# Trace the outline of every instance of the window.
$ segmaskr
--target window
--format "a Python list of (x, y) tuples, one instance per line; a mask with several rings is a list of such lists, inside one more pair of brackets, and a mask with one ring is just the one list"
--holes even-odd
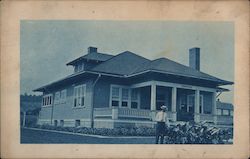
[(139, 104), (139, 94), (137, 89), (132, 89), (131, 92), (131, 108), (136, 108), (134, 109), (138, 108)]
[(84, 70), (84, 63), (78, 63), (80, 64), (76, 64), (74, 67), (75, 74), (77, 72), (79, 72)]
[(59, 104), (60, 100), (60, 92), (56, 92), (55, 95), (55, 99), (54, 103), (57, 104)]
[(129, 93), (129, 89), (125, 88), (122, 88), (122, 102), (121, 106), (124, 107), (128, 107)]
[(230, 110), (230, 115), (233, 116), (233, 110)]
[(112, 95), (111, 106), (115, 107), (119, 107), (119, 102), (120, 96), (119, 87), (112, 87)]
[(229, 115), (229, 110), (223, 109), (223, 115)]
[(67, 89), (61, 91), (61, 98), (60, 99), (61, 103), (66, 103), (66, 90)]
[(221, 109), (217, 109), (217, 115), (222, 115), (222, 110)]
[(78, 65), (75, 65), (74, 68), (75, 73), (78, 72)]
[(48, 94), (48, 95), (43, 96), (42, 102), (42, 106), (51, 106), (52, 104), (52, 94)]
[(76, 86), (74, 89), (74, 107), (80, 107), (85, 105), (85, 96), (86, 86), (84, 85), (78, 85), (80, 86)]

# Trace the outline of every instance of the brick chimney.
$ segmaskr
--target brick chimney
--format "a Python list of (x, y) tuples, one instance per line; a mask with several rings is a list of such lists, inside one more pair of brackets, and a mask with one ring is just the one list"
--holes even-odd
[(88, 47), (88, 53), (97, 53), (97, 48), (95, 47), (90, 47), (92, 46)]
[(200, 71), (200, 48), (195, 47), (190, 49), (189, 50), (189, 65), (190, 67), (199, 71)]

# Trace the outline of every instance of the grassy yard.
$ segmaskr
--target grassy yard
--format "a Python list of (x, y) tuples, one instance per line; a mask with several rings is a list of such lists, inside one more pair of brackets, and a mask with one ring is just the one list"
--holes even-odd
[(118, 137), (110, 138), (102, 138), (86, 136), (77, 135), (67, 134), (52, 132), (36, 130), (27, 129), (22, 127), (21, 132), (21, 143), (24, 144), (153, 144), (154, 142), (154, 137), (148, 138), (149, 137), (127, 138), (116, 138)]

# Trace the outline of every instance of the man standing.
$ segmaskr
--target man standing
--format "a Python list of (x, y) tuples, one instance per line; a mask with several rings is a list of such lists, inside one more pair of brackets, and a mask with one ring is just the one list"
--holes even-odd
[(154, 143), (158, 144), (159, 140), (160, 137), (160, 144), (163, 144), (164, 136), (166, 132), (165, 130), (166, 128), (166, 122), (168, 123), (167, 115), (166, 111), (167, 107), (163, 105), (162, 107), (161, 105), (161, 111), (156, 114), (155, 121), (157, 122), (156, 129), (156, 142)]

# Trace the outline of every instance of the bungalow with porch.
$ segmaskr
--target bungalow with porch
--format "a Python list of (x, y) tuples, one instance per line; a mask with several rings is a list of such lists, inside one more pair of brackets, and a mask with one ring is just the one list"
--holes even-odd
[(166, 105), (168, 118), (173, 122), (182, 121), (190, 121), (199, 122), (205, 120), (214, 124), (217, 123), (216, 95), (224, 91), (229, 91), (219, 86), (226, 85), (232, 85), (233, 82), (223, 80), (207, 74), (200, 71), (200, 48), (193, 48), (189, 50), (189, 67), (165, 58), (150, 60), (128, 51), (123, 52), (115, 56), (98, 52), (96, 47), (89, 47), (87, 54), (67, 63), (67, 66), (74, 66), (74, 73), (62, 79), (36, 89), (34, 91), (43, 92), (42, 107), (39, 116), (38, 124), (49, 124), (57, 126), (68, 126), (99, 127), (111, 128), (123, 126), (144, 126), (153, 127), (155, 123), (154, 118), (157, 111), (159, 111), (161, 105)]

